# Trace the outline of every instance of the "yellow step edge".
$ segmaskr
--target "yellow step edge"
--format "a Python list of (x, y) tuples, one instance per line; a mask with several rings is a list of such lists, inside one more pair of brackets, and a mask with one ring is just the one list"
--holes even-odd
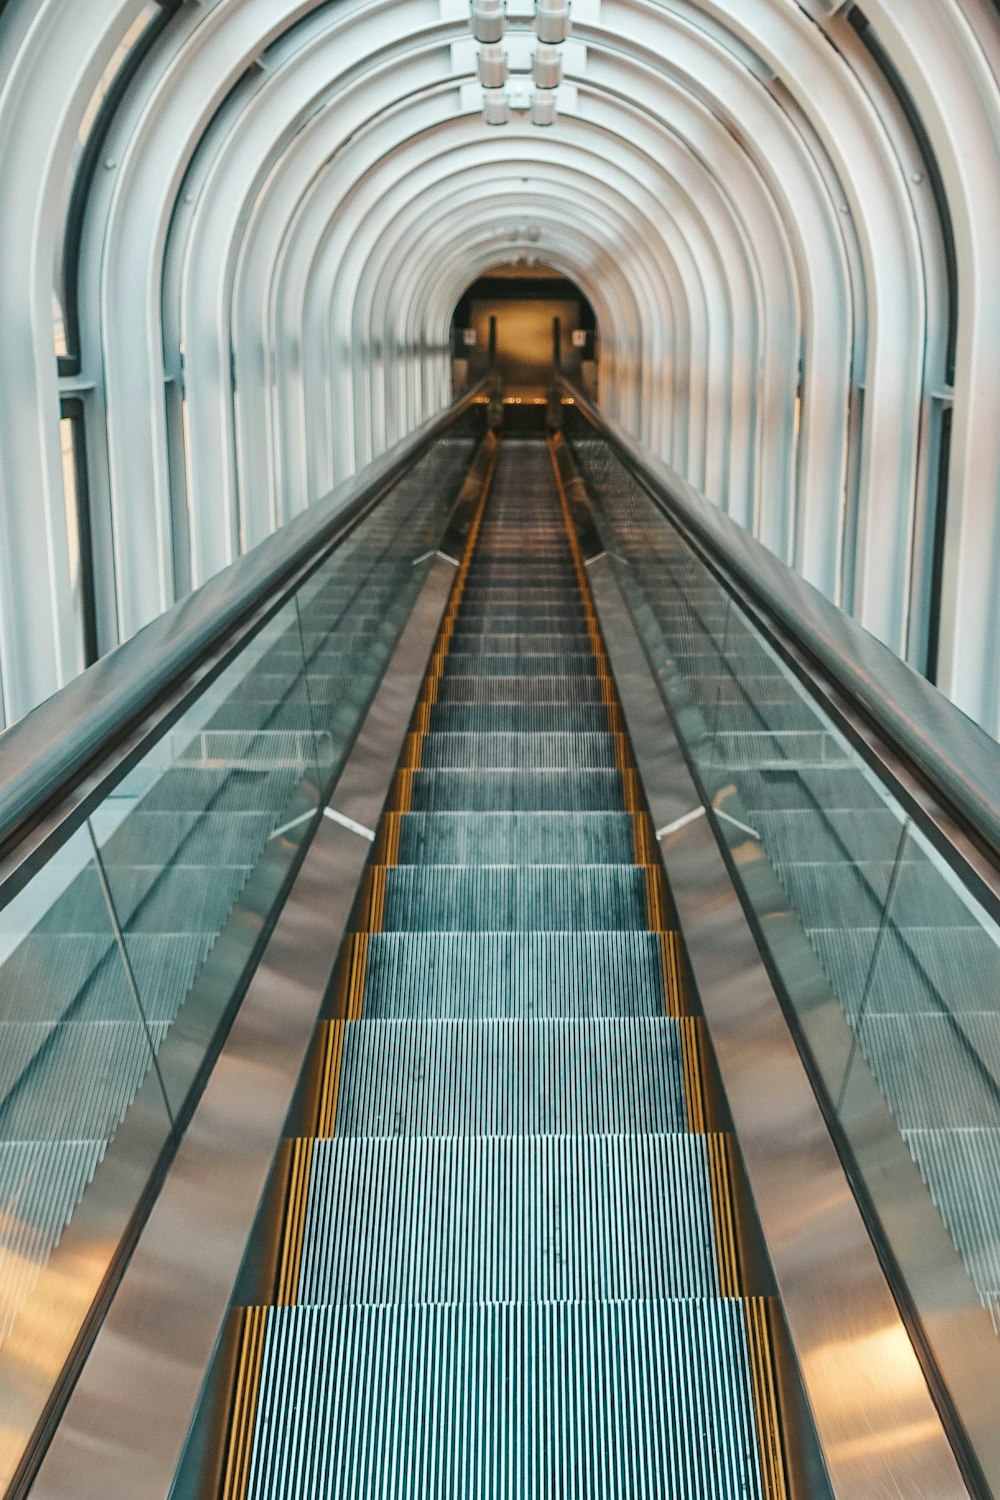
[(403, 818), (407, 814), (394, 811), (383, 813), (378, 829), (373, 851), (373, 856), (375, 863), (391, 866), (398, 865)]
[(395, 773), (390, 791), (388, 802), (388, 810), (396, 813), (403, 814), (409, 813), (412, 809), (413, 781), (413, 771), (402, 767)]
[(734, 1209), (732, 1155), (732, 1142), (729, 1136), (717, 1133), (710, 1133), (706, 1136), (720, 1292), (724, 1298), (738, 1298), (743, 1290)]
[(321, 1022), (320, 1048), (322, 1056), (319, 1087), (313, 1134), (320, 1139), (330, 1139), (335, 1135), (347, 1022), (343, 1019)]
[(382, 865), (369, 865), (365, 870), (362, 881), (360, 906), (359, 929), (365, 933), (382, 933), (384, 922), (388, 868)]
[(765, 1500), (789, 1500), (790, 1489), (785, 1460), (785, 1444), (771, 1321), (776, 1312), (769, 1298), (745, 1298), (744, 1305), (758, 1445)]
[(228, 1430), (228, 1438), (219, 1491), (219, 1500), (245, 1500), (249, 1490), (250, 1469), (268, 1316), (268, 1307), (250, 1307), (241, 1310), (241, 1326), (232, 1404)]
[(702, 1028), (703, 1023), (696, 1017), (679, 1017), (678, 1022), (681, 1044), (686, 1113), (689, 1131), (694, 1134), (706, 1134), (706, 1117), (705, 1076)]
[(291, 1145), (288, 1195), (286, 1203), (274, 1305), (287, 1307), (295, 1304), (301, 1267), (311, 1172), (313, 1144), (312, 1138), (297, 1138)]
[(416, 771), (421, 769), (425, 737), (423, 731), (411, 731), (407, 735), (401, 760), (401, 768), (411, 771)]
[(659, 933), (673, 929), (670, 918), (671, 906), (667, 892), (665, 877), (662, 867), (658, 863), (648, 864), (643, 867), (648, 928), (651, 932)]
[(666, 1014), (674, 1018), (690, 1015), (687, 987), (682, 956), (682, 938), (678, 932), (672, 930), (659, 933)]
[(333, 1009), (337, 1019), (360, 1019), (363, 1011), (368, 955), (369, 933), (354, 931), (347, 934), (339, 954), (332, 995)]

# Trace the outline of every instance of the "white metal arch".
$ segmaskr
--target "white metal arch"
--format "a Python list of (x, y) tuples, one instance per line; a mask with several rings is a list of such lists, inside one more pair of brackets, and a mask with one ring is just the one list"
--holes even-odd
[[(487, 130), (478, 121), (460, 0), (211, 0), (178, 6), (116, 106), (90, 188), (79, 250), (81, 373), (60, 379), (53, 359), (50, 288), (76, 134), (97, 83), (144, 0), (9, 0), (0, 17), (0, 326), (10, 378), (0, 390), (0, 514), (8, 543), (0, 563), (0, 698), (10, 719), (77, 669), (80, 644), (57, 426), (61, 395), (84, 401), (102, 640), (127, 633), (447, 398), (449, 309), (472, 274), (498, 258), (492, 224), (530, 219), (543, 227), (545, 258), (580, 282), (602, 319), (602, 401), (640, 436), (896, 648), (922, 661), (939, 572), (941, 684), (972, 714), (999, 731), (1000, 410), (1000, 193), (1000, 22), (983, 0), (863, 0), (881, 54), (826, 0), (580, 0), (565, 110), (553, 131)], [(953, 412), (944, 554), (934, 562), (939, 426)], [(957, 357), (949, 386), (947, 233), (955, 234)], [(917, 141), (894, 91), (902, 86), (925, 135)], [(625, 275), (629, 230), (641, 242)]]

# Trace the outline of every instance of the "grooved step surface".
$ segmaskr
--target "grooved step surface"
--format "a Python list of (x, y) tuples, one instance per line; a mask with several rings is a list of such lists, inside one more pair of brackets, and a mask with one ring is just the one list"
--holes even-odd
[(568, 776), (563, 770), (419, 771), (413, 773), (412, 810), (431, 812), (476, 811), (621, 811), (623, 804), (622, 774), (616, 770), (597, 770), (587, 769)]
[(598, 768), (615, 769), (615, 740), (610, 733), (434, 733), (428, 736), (423, 752), (422, 766), (427, 769), (456, 768), (508, 768), (573, 770)]
[(385, 913), (381, 930), (502, 931), (644, 930), (648, 926), (645, 872), (632, 866), (487, 866), (474, 868), (461, 866), (405, 867), (390, 869), (386, 876)]
[(517, 1017), (662, 1016), (666, 1011), (661, 946), (659, 938), (646, 932), (570, 933), (421, 934), (401, 933), (373, 935), (369, 940), (363, 1013), (368, 1018), (512, 1019)]
[[(435, 1304), (717, 1296), (718, 1290), (706, 1138), (686, 1135), (318, 1141), (313, 1147), (298, 1303)], [(350, 1221), (350, 1236), (338, 1232), (338, 1226)]]
[(607, 812), (582, 814), (556, 813), (466, 813), (410, 814), (402, 819), (398, 857), (399, 864), (518, 864), (523, 865), (564, 863), (628, 864), (634, 855), (633, 819), (627, 814)]
[(680, 935), (668, 930), (671, 908), (612, 684), (575, 536), (568, 529), (544, 446), (505, 442), (493, 495), (474, 528), (411, 729), (313, 1055), (303, 1129), (286, 1148), (275, 1304), (244, 1313), (229, 1473), (239, 1477), (221, 1498), (513, 1500), (788, 1500), (772, 1459), (781, 1439), (764, 1397), (772, 1377), (764, 1304), (744, 1300), (729, 1181), (738, 1161), (727, 1137), (705, 1133), (711, 1115), (702, 1024), (688, 1010)]
[(361, 1021), (346, 1029), (336, 1128), (337, 1136), (385, 1137), (560, 1135), (667, 1133), (686, 1129), (680, 1035), (676, 1020), (649, 1018), (528, 1021)]
[(420, 1500), (514, 1500), (551, 1495), (596, 1500), (764, 1500), (756, 1449), (744, 1306), (740, 1302), (704, 1301), (421, 1308), (279, 1308), (268, 1313), (258, 1416), (251, 1465), (248, 1500), (281, 1500), (290, 1495), (358, 1500), (375, 1495)]

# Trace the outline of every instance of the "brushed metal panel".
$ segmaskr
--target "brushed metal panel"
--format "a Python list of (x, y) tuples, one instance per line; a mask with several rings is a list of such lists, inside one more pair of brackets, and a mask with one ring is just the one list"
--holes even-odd
[(607, 558), (597, 558), (587, 570), (638, 764), (657, 829), (680, 825), (661, 842), (662, 853), (801, 1375), (836, 1500), (898, 1500), (899, 1496), (954, 1500), (969, 1493), (795, 1044), (706, 818), (688, 818), (702, 803), (674, 734), (657, 685)]
[[(371, 844), (341, 823), (325, 817), (321, 822), (255, 975), (32, 1487), (37, 1500), (101, 1497), (105, 1500), (162, 1500), (169, 1494), (209, 1362), (213, 1354)], [(438, 556), (433, 563), (330, 802), (331, 808), (368, 828), (374, 828), (381, 814), (454, 578), (455, 564)]]

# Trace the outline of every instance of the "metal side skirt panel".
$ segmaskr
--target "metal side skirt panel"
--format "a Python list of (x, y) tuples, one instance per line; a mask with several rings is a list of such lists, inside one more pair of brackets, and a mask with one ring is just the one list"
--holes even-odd
[[(169, 1493), (202, 1385), (217, 1340), (371, 845), (342, 822), (323, 818), (69, 1403), (31, 1492), (39, 1500), (81, 1500), (80, 1475), (87, 1474), (88, 1494), (107, 1500), (161, 1500)], [(455, 574), (454, 564), (437, 557), (430, 570), (329, 805), (364, 828), (378, 823)]]
[(588, 571), (605, 641), (656, 829), (677, 827), (660, 841), (663, 857), (795, 1352), (837, 1500), (889, 1500), (900, 1495), (951, 1500), (968, 1494), (923, 1374), (707, 819), (686, 816), (702, 805), (608, 559), (596, 558)]

